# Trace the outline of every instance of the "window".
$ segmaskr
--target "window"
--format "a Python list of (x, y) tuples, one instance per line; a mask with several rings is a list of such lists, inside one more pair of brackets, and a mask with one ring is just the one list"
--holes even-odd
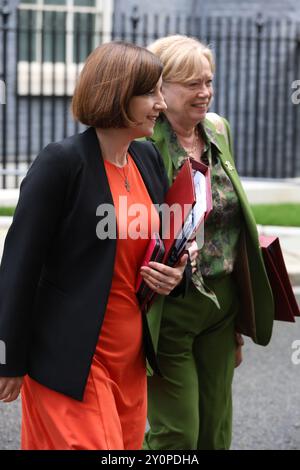
[(100, 43), (109, 41), (111, 37), (112, 21), (112, 0), (22, 0), (19, 6), (18, 19), (19, 38), (18, 45), (18, 94), (23, 95), (71, 95), (73, 91), (76, 77), (87, 55)]

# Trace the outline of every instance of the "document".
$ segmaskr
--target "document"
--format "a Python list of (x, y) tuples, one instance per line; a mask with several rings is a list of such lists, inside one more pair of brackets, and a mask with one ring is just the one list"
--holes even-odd
[(165, 262), (168, 266), (173, 266), (177, 263), (189, 240), (193, 240), (196, 236), (206, 217), (210, 211), (212, 206), (210, 184), (210, 173), (209, 176), (209, 185), (208, 180), (207, 173), (209, 169), (204, 165), (201, 164), (201, 168), (197, 166), (195, 170), (191, 165), (192, 173), (192, 179), (194, 199), (191, 210), (184, 222), (180, 231), (176, 234), (174, 234), (172, 245), (166, 257)]

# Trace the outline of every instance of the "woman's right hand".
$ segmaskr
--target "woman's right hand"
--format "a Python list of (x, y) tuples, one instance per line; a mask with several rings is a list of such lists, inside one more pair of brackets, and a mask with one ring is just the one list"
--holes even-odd
[(20, 391), (23, 381), (23, 377), (0, 377), (0, 401), (7, 403), (16, 400), (19, 395)]

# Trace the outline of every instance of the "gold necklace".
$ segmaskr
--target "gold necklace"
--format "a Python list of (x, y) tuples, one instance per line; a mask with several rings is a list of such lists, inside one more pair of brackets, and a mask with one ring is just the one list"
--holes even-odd
[[(130, 167), (130, 161), (126, 154), (126, 159), (127, 163), (124, 166), (124, 167), (120, 168), (117, 166), (115, 166), (118, 172), (122, 178), (124, 182), (124, 185), (128, 193), (129, 191), (130, 193), (130, 184), (128, 178)], [(127, 166), (127, 174), (125, 173), (125, 166)]]
[(194, 129), (193, 142), (191, 147), (187, 147), (179, 140), (181, 145), (188, 155), (192, 155), (193, 154), (197, 151), (199, 140), (199, 136), (197, 128)]

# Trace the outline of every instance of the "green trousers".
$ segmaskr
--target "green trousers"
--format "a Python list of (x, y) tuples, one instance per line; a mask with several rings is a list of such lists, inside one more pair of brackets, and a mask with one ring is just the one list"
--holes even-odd
[(234, 323), (239, 303), (236, 286), (231, 274), (217, 280), (210, 280), (206, 283), (215, 291), (221, 308), (217, 308), (211, 300), (204, 296), (192, 285), (184, 299), (168, 297), (165, 302), (158, 346), (158, 361), (164, 378), (153, 376), (148, 378), (148, 417), (150, 429), (146, 434), (143, 449), (161, 450), (229, 449), (231, 442), (232, 418), (232, 395), (231, 390), (234, 370), (235, 352)]

